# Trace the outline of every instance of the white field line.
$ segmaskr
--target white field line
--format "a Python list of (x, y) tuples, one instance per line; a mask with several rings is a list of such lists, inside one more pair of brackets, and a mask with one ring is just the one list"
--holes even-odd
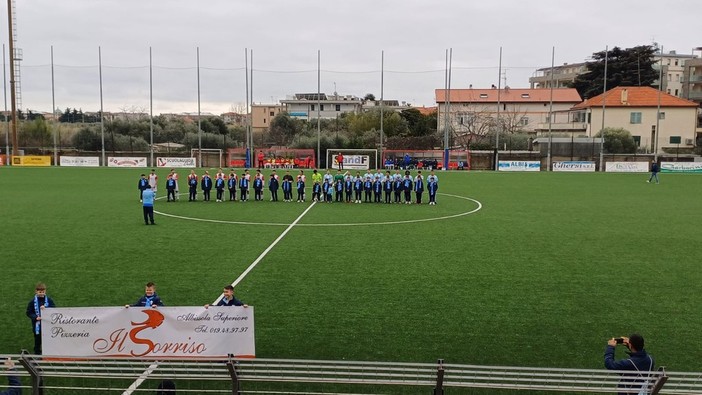
[[(258, 257), (231, 285), (234, 287), (244, 279), (248, 273), (252, 271), (257, 265), (273, 248), (277, 243), (281, 241), (286, 234), (297, 224), (316, 203), (317, 202), (311, 202), (313, 203), (284, 230), (272, 244), (267, 247)], [(122, 395), (131, 395), (146, 379), (158, 366), (158, 362), (155, 362), (149, 366), (129, 388), (122, 393)], [(225, 296), (221, 294), (212, 304), (215, 305)]]
[(154, 362), (141, 374), (137, 380), (128, 387), (121, 395), (131, 395), (148, 377), (158, 366), (158, 362)]
[[(280, 234), (277, 239), (263, 251), (254, 262), (250, 264), (248, 268), (235, 280), (230, 284), (235, 288), (246, 276), (250, 272), (254, 269), (257, 265), (273, 248), (277, 243), (281, 241), (284, 237), (314, 206), (317, 202), (312, 202), (312, 204), (302, 213)], [(211, 304), (215, 305), (224, 297), (223, 293)]]

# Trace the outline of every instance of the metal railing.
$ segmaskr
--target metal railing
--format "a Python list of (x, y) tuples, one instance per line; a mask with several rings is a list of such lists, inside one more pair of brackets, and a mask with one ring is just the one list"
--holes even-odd
[[(432, 393), (436, 395), (474, 389), (513, 391), (530, 391), (564, 393), (627, 393), (638, 394), (645, 382), (649, 394), (702, 394), (702, 373), (668, 372), (662, 368), (645, 378), (638, 376), (636, 372), (586, 369), (541, 368), (447, 364), (440, 360), (435, 363), (372, 362), (262, 359), (153, 360), (118, 358), (91, 358), (71, 359), (23, 354), (0, 356), (14, 358), (21, 364), (16, 371), (1, 371), (0, 376), (15, 375), (32, 384), (24, 386), (29, 394), (56, 393), (119, 393), (126, 394), (152, 392), (156, 383), (171, 380), (178, 382), (178, 393), (206, 393), (229, 394), (264, 393), (332, 394), (349, 393), (349, 388), (366, 393)], [(262, 386), (276, 384), (275, 391)]]

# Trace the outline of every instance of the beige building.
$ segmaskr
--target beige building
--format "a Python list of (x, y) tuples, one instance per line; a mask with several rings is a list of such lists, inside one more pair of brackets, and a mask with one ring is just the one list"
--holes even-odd
[(268, 130), (270, 123), (274, 117), (284, 111), (285, 111), (285, 106), (276, 104), (254, 104), (251, 106), (251, 110), (252, 132), (262, 132)]
[(483, 135), (495, 127), (497, 117), (498, 101), (500, 112), (499, 117), (502, 122), (502, 130), (509, 132), (519, 132), (538, 133), (544, 124), (548, 123), (551, 99), (553, 103), (553, 112), (566, 111), (582, 101), (576, 90), (571, 88), (553, 89), (506, 89), (451, 89), (448, 96), (445, 89), (436, 89), (435, 93), (438, 110), (438, 130), (444, 130), (445, 116), (448, 107), (451, 129), (460, 135), (464, 134)]
[(533, 76), (529, 80), (530, 86), (532, 89), (539, 88), (550, 88), (552, 81), (554, 88), (565, 88), (574, 82), (576, 76), (587, 71), (586, 63), (576, 63), (572, 64), (564, 63), (563, 65), (559, 66), (537, 69)]
[(322, 119), (334, 119), (343, 113), (359, 113), (362, 111), (363, 99), (350, 95), (339, 95), (335, 93), (331, 95), (312, 93), (299, 93), (287, 99), (279, 101), (291, 117), (307, 120), (317, 119), (318, 115)]
[[(611, 128), (623, 128), (630, 131), (638, 145), (647, 152), (657, 151), (661, 153), (663, 149), (686, 148), (694, 147), (696, 135), (697, 103), (670, 95), (650, 87), (616, 87), (602, 94), (585, 101), (572, 108), (573, 118), (585, 121), (586, 128), (583, 132), (588, 136), (594, 136), (602, 129), (603, 105), (604, 100), (604, 126)], [(660, 110), (658, 126), (658, 132), (656, 128), (659, 102)]]

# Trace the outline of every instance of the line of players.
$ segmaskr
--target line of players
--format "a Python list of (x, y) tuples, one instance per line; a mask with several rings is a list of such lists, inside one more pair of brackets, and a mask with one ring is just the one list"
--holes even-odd
[[(375, 172), (369, 171), (362, 175), (357, 171), (355, 176), (348, 171), (342, 174), (340, 170), (333, 176), (329, 169), (323, 176), (315, 169), (312, 174), (312, 200), (319, 202), (333, 202), (360, 203), (364, 202), (412, 204), (412, 192), (414, 192), (416, 204), (421, 204), (424, 192), (428, 194), (430, 205), (435, 205), (438, 186), (438, 177), (432, 170), (425, 180), (420, 169), (413, 178), (408, 170), (402, 175), (398, 169), (393, 175), (387, 170), (384, 174), (380, 169)], [(267, 182), (260, 170), (256, 170), (255, 176), (247, 169), (240, 176), (232, 170), (228, 175), (220, 168), (213, 178), (207, 171), (200, 177), (192, 169), (187, 178), (189, 193), (189, 201), (197, 201), (198, 186), (202, 192), (204, 201), (209, 201), (212, 189), (216, 191), (216, 202), (224, 202), (226, 190), (230, 201), (248, 201), (252, 190), (256, 201), (262, 201), (264, 189), (268, 189), (271, 196), (270, 201), (278, 201), (278, 191), (282, 190), (284, 202), (291, 202), (296, 192), (296, 202), (304, 202), (306, 198), (306, 186), (307, 178), (302, 170), (293, 178), (288, 169), (281, 179), (274, 169)], [(172, 168), (166, 180), (167, 200), (169, 202), (178, 200), (179, 191), (178, 184), (178, 175)], [(139, 191), (149, 184), (155, 192), (157, 185), (157, 177), (153, 169), (148, 178), (144, 173), (139, 181)]]

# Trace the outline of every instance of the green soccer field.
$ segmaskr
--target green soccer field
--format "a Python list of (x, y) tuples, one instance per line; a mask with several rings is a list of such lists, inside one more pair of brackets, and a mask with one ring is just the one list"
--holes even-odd
[[(33, 346), (30, 324), (24, 313), (35, 283), (43, 280), (58, 306), (116, 306), (134, 302), (143, 292), (143, 284), (153, 280), (167, 306), (211, 304), (223, 287), (237, 278), (299, 217), (299, 221), (237, 286), (236, 296), (256, 308), (256, 356), (274, 358), (432, 362), (439, 358), (451, 363), (522, 366), (601, 368), (605, 340), (638, 331), (645, 336), (648, 350), (669, 370), (698, 370), (699, 348), (694, 340), (702, 324), (702, 283), (700, 238), (702, 179), (695, 175), (663, 174), (661, 185), (647, 184), (645, 174), (484, 173), (480, 172), (440, 173), (438, 205), (317, 204), (301, 216), (311, 203), (268, 202), (222, 203), (189, 202), (184, 194), (176, 204), (158, 200), (155, 209), (170, 216), (156, 214), (157, 226), (144, 226), (136, 184), (142, 169), (0, 168), (0, 184), (2, 287), (0, 303), (4, 323), (0, 335), (0, 353), (15, 353)], [(160, 171), (159, 197), (165, 196), (165, 171)], [(187, 193), (184, 180), (187, 170), (181, 173), (181, 193)]]

